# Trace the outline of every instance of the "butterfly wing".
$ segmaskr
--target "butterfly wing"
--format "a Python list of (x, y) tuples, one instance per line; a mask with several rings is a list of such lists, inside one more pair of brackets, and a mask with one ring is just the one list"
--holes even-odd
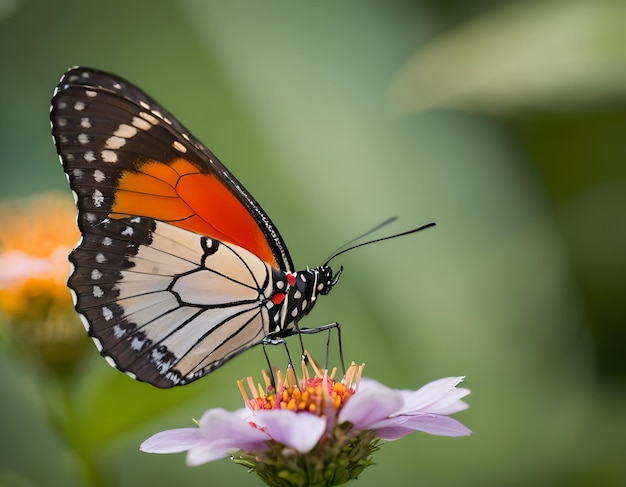
[(78, 67), (69, 70), (62, 78), (53, 97), (51, 111), (52, 133), (69, 182), (76, 196), (79, 213), (79, 227), (84, 234), (109, 216), (118, 217), (136, 215), (155, 219), (244, 248), (280, 270), (293, 271), (293, 264), (283, 240), (274, 224), (256, 201), (209, 149), (194, 137), (170, 114), (141, 90), (122, 78), (93, 69)]
[(271, 267), (292, 272), (293, 264), (280, 234), (262, 208), (207, 147), (198, 141), (172, 116), (141, 90), (119, 77), (87, 68), (72, 68), (62, 77), (51, 103), (52, 134), (78, 206), (78, 223), (84, 238), (70, 256), (74, 269), (68, 283), (75, 295), (76, 308), (104, 357), (114, 366), (143, 381), (162, 388), (187, 383), (207, 373), (263, 339), (269, 333), (268, 298), (272, 288)]
[(86, 233), (80, 246), (69, 256), (76, 269), (68, 280), (77, 297), (77, 305), (101, 353), (111, 364), (135, 378), (163, 388), (186, 384), (208, 373), (234, 356), (259, 343), (269, 333), (270, 319), (267, 301), (274, 289), (271, 266), (243, 248), (193, 233), (172, 225), (146, 218), (133, 216), (119, 219), (106, 219)]

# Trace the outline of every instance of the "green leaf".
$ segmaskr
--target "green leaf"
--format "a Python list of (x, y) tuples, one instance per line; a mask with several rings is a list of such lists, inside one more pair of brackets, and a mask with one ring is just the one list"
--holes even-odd
[(520, 109), (574, 107), (626, 99), (626, 30), (622, 24), (626, 14), (626, 3), (602, 0), (594, 2), (578, 1), (516, 2), (491, 11), (449, 32), (436, 37), (427, 45), (420, 47), (396, 76), (389, 89), (389, 102), (396, 111), (406, 114), (434, 107), (445, 107), (499, 113)]

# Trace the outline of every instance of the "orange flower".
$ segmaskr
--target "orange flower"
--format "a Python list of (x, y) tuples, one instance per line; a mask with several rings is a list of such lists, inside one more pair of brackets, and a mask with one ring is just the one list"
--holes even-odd
[[(70, 270), (70, 265), (67, 256), (79, 240), (80, 234), (75, 223), (76, 210), (71, 201), (59, 195), (49, 194), (32, 198), (29, 202), (5, 202), (0, 204), (0, 218), (2, 222), (0, 229), (0, 311), (6, 318), (20, 343), (32, 349), (33, 345), (44, 359), (65, 361), (68, 346), (72, 349), (79, 343), (86, 341), (82, 327), (76, 325), (77, 319), (66, 283)], [(76, 354), (71, 354), (66, 358), (71, 358)]]

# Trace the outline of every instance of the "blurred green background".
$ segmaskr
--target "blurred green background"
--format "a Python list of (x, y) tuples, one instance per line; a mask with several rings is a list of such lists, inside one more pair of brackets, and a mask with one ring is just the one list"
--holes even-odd
[[(346, 268), (339, 286), (306, 318), (306, 327), (341, 321), (347, 360), (366, 361), (366, 374), (396, 388), (414, 388), (440, 377), (465, 374), (471, 408), (456, 417), (475, 431), (472, 437), (452, 439), (417, 434), (383, 446), (357, 485), (502, 486), (626, 486), (626, 327), (626, 28), (625, 1), (401, 1), (326, 0), (313, 2), (267, 1), (152, 1), (0, 0), (0, 195), (3, 201), (57, 189), (71, 197), (49, 134), (48, 105), (57, 80), (70, 65), (85, 65), (117, 73), (147, 90), (213, 150), (257, 198), (281, 230), (298, 268), (319, 265), (337, 246), (393, 214), (401, 218), (389, 232), (436, 220), (438, 226), (420, 234), (356, 251), (336, 260)], [(179, 390), (160, 391), (128, 379), (101, 360), (94, 347), (73, 391), (78, 433), (98, 455), (114, 486), (262, 485), (258, 479), (227, 460), (196, 468), (185, 467), (183, 455), (156, 456), (138, 452), (139, 443), (158, 430), (188, 426), (209, 407), (241, 408), (235, 379), (257, 373), (264, 365), (261, 349), (253, 349), (199, 382)], [(6, 340), (0, 342), (0, 486), (83, 486), (78, 457), (46, 422), (42, 385)]]

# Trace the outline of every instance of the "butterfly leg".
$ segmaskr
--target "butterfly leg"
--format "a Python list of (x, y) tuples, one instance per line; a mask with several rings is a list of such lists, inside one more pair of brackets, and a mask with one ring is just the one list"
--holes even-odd
[(338, 340), (339, 356), (343, 375), (345, 375), (346, 371), (343, 354), (343, 351), (341, 335), (341, 326), (338, 322), (334, 322), (326, 325), (314, 328), (303, 328), (299, 329), (299, 335), (306, 334), (315, 334), (324, 331), (328, 331), (328, 336), (326, 344), (326, 354), (325, 369), (328, 370), (329, 364), (329, 354), (331, 335), (332, 330), (335, 329), (337, 330)]
[[(286, 340), (282, 338), (273, 338), (272, 335), (267, 335), (263, 340), (262, 344), (263, 348), (263, 352), (267, 363), (270, 375), (271, 381), (271, 385), (276, 391), (276, 383), (274, 374), (273, 370), (266, 348), (269, 345), (274, 346), (279, 345), (283, 345), (285, 349), (287, 355), (288, 361), (288, 365), (293, 371), (295, 376), (295, 370), (288, 347)], [(296, 380), (297, 382), (297, 375)]]

